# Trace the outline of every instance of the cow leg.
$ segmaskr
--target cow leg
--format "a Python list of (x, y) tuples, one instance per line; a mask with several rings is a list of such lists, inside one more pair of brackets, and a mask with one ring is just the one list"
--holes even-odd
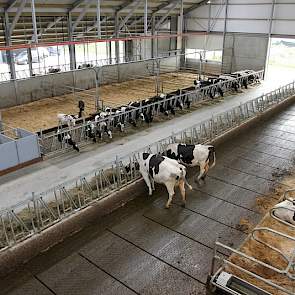
[(202, 178), (202, 181), (205, 173), (205, 169), (206, 163), (202, 163), (201, 165), (200, 163), (200, 172), (198, 178), (197, 176), (197, 181), (200, 185), (200, 181)]
[(149, 194), (151, 197), (152, 193), (152, 189), (150, 179), (149, 173), (148, 175), (146, 172), (143, 172), (141, 171), (142, 176), (145, 182), (148, 187), (149, 191)]
[(186, 201), (185, 188), (185, 184), (184, 180), (181, 179), (179, 182), (179, 187), (182, 198), (183, 203), (182, 206), (183, 207), (185, 207)]
[(174, 195), (175, 194), (174, 191), (174, 187), (175, 183), (167, 183), (165, 184), (168, 192), (169, 197), (167, 202), (165, 206), (166, 209), (169, 209), (170, 206)]
[(153, 191), (155, 190), (155, 182), (153, 178), (149, 176), (150, 182), (151, 182), (151, 186)]

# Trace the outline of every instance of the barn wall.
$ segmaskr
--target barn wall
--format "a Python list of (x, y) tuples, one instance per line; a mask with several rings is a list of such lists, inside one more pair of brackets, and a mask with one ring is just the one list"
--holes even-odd
[(253, 1), (235, 0), (229, 0), (226, 23), (226, 32), (224, 40), (220, 43), (220, 37), (223, 40), (223, 33), (225, 26), (225, 5), (218, 0), (211, 0), (211, 5), (207, 4), (203, 5), (186, 15), (186, 27), (188, 31), (195, 31), (210, 32), (210, 34), (220, 34), (219, 39), (216, 37), (211, 38), (211, 42), (205, 43), (204, 37), (200, 36), (196, 37), (188, 37), (187, 48), (191, 48), (193, 45), (201, 47), (202, 43), (208, 45), (203, 49), (211, 50), (216, 49), (213, 47), (220, 47), (224, 49), (223, 57), (222, 72), (228, 72), (248, 68), (250, 69), (259, 70), (265, 67), (268, 44), (268, 38), (269, 32), (271, 37), (295, 37), (295, 0), (277, 0), (274, 6), (273, 21), (271, 26), (270, 20), (272, 13), (272, 1), (268, 0), (257, 0)]
[(240, 70), (247, 69), (260, 70), (264, 68), (265, 66), (268, 44), (268, 36), (266, 35), (243, 34), (227, 33), (225, 37), (222, 68), (222, 72), (228, 73)]
[[(95, 71), (92, 69), (85, 69), (71, 72), (66, 72), (42, 76), (33, 77), (28, 79), (4, 82), (0, 84), (0, 108), (4, 108), (39, 100), (44, 98), (62, 95), (72, 93), (71, 86), (75, 85), (76, 88), (84, 89), (95, 88)], [(125, 64), (104, 66), (99, 69), (99, 84), (108, 84), (116, 82), (121, 82), (133, 78), (151, 75), (155, 69), (155, 61), (151, 60), (136, 62)], [(172, 55), (171, 57), (163, 58), (160, 63), (161, 68), (161, 72), (170, 71), (175, 71), (179, 66), (178, 57)]]

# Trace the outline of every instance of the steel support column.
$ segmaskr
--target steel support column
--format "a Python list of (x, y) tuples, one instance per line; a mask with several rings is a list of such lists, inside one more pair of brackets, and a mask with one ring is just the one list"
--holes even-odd
[(34, 75), (33, 71), (32, 60), (32, 55), (31, 48), (27, 48), (28, 61), (30, 76), (33, 76)]
[(268, 39), (268, 43), (265, 56), (265, 65), (264, 78), (266, 73), (268, 67), (267, 60), (268, 62), (269, 53), (270, 55), (271, 40), (272, 28), (274, 15), (276, 0), (272, 0), (272, 4), (270, 17), (269, 22)]
[[(76, 62), (75, 49), (75, 45), (70, 44), (69, 46), (70, 64), (70, 69), (72, 70), (76, 69)], [(73, 36), (72, 23), (72, 19), (70, 11), (68, 14), (68, 26), (69, 40), (72, 41), (73, 41)]]
[(34, 36), (34, 42), (37, 43), (38, 43), (38, 39), (37, 24), (36, 17), (35, 4), (35, 0), (31, 0), (32, 17), (33, 28)]
[(97, 7), (96, 11), (97, 23), (96, 22), (97, 28), (97, 36), (100, 40), (101, 38), (101, 11), (100, 0), (97, 0)]
[[(10, 76), (12, 80), (16, 79), (15, 63), (12, 51), (8, 50), (10, 51), (6, 51), (7, 62), (9, 66), (10, 72)], [(5, 31), (5, 40), (6, 46), (11, 46), (11, 35), (9, 35), (9, 18), (8, 13), (6, 10), (4, 13)]]
[[(119, 38), (119, 15), (117, 11), (115, 14), (115, 37), (118, 38)], [(115, 41), (115, 53), (116, 63), (119, 63), (120, 57), (119, 58), (120, 52), (119, 45), (119, 41)]]
[(229, 0), (225, 0), (225, 15), (224, 22), (223, 39), (223, 45), (222, 60), (222, 64), (221, 65), (223, 69), (224, 58), (225, 44), (226, 35), (227, 27), (228, 10), (228, 4)]
[[(177, 40), (177, 50), (180, 50), (181, 52), (180, 62), (180, 66), (183, 67), (185, 63), (185, 54), (184, 56), (185, 51), (184, 40), (183, 36), (179, 36)], [(184, 26), (184, 11), (183, 0), (181, 0), (181, 5), (180, 9), (179, 22), (178, 34), (183, 34)]]

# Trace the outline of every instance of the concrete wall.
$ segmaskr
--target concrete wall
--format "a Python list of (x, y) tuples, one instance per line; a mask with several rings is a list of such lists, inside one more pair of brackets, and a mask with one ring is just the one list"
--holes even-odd
[(266, 60), (268, 44), (268, 35), (245, 34), (241, 34), (227, 33), (225, 37), (223, 56), (222, 72), (226, 72), (227, 73), (239, 70), (247, 69), (260, 70), (264, 68)]
[[(70, 93), (73, 91), (65, 86), (74, 86), (81, 89), (95, 88), (95, 71), (92, 69), (85, 69), (71, 72), (66, 72), (41, 76), (33, 77), (28, 79), (5, 82), (0, 84), (0, 108), (10, 107), (12, 106), (19, 105), (49, 97), (57, 96)], [(100, 84), (108, 84), (116, 82), (121, 82), (133, 78), (150, 75), (153, 73), (153, 65), (156, 62), (152, 60), (146, 60), (148, 61), (135, 62), (117, 65), (108, 65), (97, 69), (99, 70), (99, 80)], [(176, 57), (172, 56), (161, 60), (162, 71), (167, 70), (168, 65), (170, 70), (176, 70), (177, 68)]]

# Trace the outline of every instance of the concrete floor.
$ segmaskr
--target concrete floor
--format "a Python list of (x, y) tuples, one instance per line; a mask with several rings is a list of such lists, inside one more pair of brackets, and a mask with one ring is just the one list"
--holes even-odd
[(211, 118), (213, 114), (221, 113), (239, 104), (257, 97), (263, 93), (267, 93), (275, 88), (288, 82), (286, 77), (282, 76), (275, 79), (264, 81), (262, 85), (249, 89), (243, 93), (227, 97), (224, 102), (211, 106), (203, 107), (189, 114), (167, 121), (166, 122), (130, 136), (115, 141), (107, 145), (98, 147), (93, 145), (83, 149), (81, 153), (72, 152), (53, 159), (50, 159), (4, 176), (0, 177), (0, 209), (6, 208), (31, 197), (32, 192), (39, 193), (52, 188), (56, 185), (75, 178), (83, 174), (91, 171), (115, 159), (116, 155), (122, 157), (147, 145), (171, 135), (173, 131), (176, 132), (202, 121)]
[[(187, 208), (181, 208), (180, 196), (178, 192), (170, 210), (163, 209), (168, 194), (163, 187), (157, 187), (154, 197), (148, 198), (147, 194), (140, 196), (123, 207), (86, 228), (45, 253), (40, 255), (27, 264), (20, 270), (0, 280), (1, 295), (80, 294), (112, 294), (116, 295), (127, 294), (177, 294), (181, 295), (192, 294), (205, 294), (205, 285), (211, 261), (213, 244), (218, 237), (221, 242), (237, 248), (247, 235), (239, 224), (242, 218), (256, 225), (262, 217), (256, 203), (256, 198), (269, 199), (268, 193), (280, 181), (272, 176), (279, 169), (288, 169), (292, 166), (295, 154), (295, 105), (266, 122), (217, 149), (217, 166), (210, 171), (206, 184), (200, 188), (193, 183), (191, 170), (188, 180), (194, 186), (194, 190), (187, 193)], [(224, 252), (225, 257), (229, 253)]]

